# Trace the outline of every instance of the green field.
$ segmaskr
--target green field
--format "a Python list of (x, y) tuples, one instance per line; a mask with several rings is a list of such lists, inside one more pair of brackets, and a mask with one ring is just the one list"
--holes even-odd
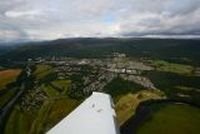
[(42, 90), (46, 93), (48, 97), (54, 97), (59, 95), (59, 92), (55, 89), (53, 88), (49, 85), (43, 84), (41, 87)]
[(0, 97), (0, 108), (1, 108), (14, 96), (17, 91), (17, 88), (14, 88), (7, 91), (7, 92)]
[[(54, 71), (52, 67), (48, 65), (42, 64), (36, 66), (36, 70), (33, 73), (34, 78), (35, 76), (35, 80), (41, 82), (41, 84), (36, 85), (37, 91), (40, 90), (39, 94), (37, 95), (41, 95), (43, 92), (46, 98), (39, 104), (38, 105), (35, 101), (35, 109), (33, 110), (27, 110), (27, 109), (23, 104), (22, 106), (22, 102), (16, 104), (7, 120), (5, 127), (4, 133), (7, 134), (37, 134), (44, 133), (54, 126), (56, 124), (62, 119), (65, 117), (80, 104), (80, 102), (74, 99), (69, 98), (66, 94), (66, 92), (72, 82), (69, 80), (55, 80), (56, 77), (52, 79), (49, 76), (54, 73)], [(9, 90), (1, 100), (0, 98), (1, 102), (0, 105), (4, 105), (5, 101), (9, 100), (9, 96), (13, 95), (16, 91), (16, 90), (12, 89), (14, 90)], [(24, 100), (21, 101), (25, 102), (29, 100), (29, 99), (33, 99), (35, 90), (32, 90), (32, 92), (27, 92), (25, 95), (28, 97)], [(37, 100), (37, 96), (35, 99)]]
[(30, 114), (32, 113), (22, 111), (19, 106), (20, 105), (16, 105), (11, 113), (11, 114), (8, 119), (5, 129), (4, 133), (7, 134), (27, 134), (29, 131), (31, 127), (32, 120), (34, 119), (34, 115)]
[(51, 82), (52, 85), (59, 90), (64, 93), (65, 93), (70, 86), (71, 82), (71, 80), (55, 80)]
[(116, 111), (118, 124), (121, 126), (122, 125), (130, 118), (135, 114), (136, 109), (141, 102), (149, 100), (155, 100), (164, 98), (163, 94), (160, 92), (156, 92), (149, 90), (142, 90), (135, 93), (128, 93), (128, 94), (121, 97), (116, 104), (116, 108), (115, 106)]
[(34, 75), (36, 76), (36, 79), (42, 79), (48, 75), (53, 72), (53, 69), (50, 65), (40, 64), (36, 66), (36, 69), (33, 74)]
[(200, 130), (200, 109), (188, 105), (180, 104), (167, 104), (169, 105), (164, 105), (163, 107), (156, 110), (154, 110), (154, 111), (150, 118), (147, 120), (138, 128), (137, 133), (138, 134), (157, 134), (155, 133), (164, 134), (199, 134)]
[(119, 77), (114, 79), (104, 87), (105, 92), (111, 95), (112, 96), (115, 103), (119, 100), (119, 98), (123, 96), (128, 94), (129, 93), (134, 93), (140, 90), (143, 90), (143, 87), (142, 86), (130, 81), (124, 80), (121, 78)]
[(39, 87), (47, 94), (48, 97), (53, 97), (64, 94), (68, 91), (67, 90), (69, 87), (71, 83), (71, 81), (69, 80), (56, 80), (54, 81), (53, 81), (49, 84), (43, 84)]
[(14, 95), (17, 91), (17, 88), (15, 87), (11, 88), (10, 86), (8, 90), (6, 89), (8, 85), (15, 82), (17, 78), (20, 74), (22, 70), (20, 69), (6, 69), (8, 70), (4, 70), (0, 71), (0, 91), (5, 91), (0, 97), (0, 108), (2, 108)]
[(31, 112), (25, 112), (22, 110), (20, 108), (17, 104), (9, 117), (8, 121), (6, 125), (4, 133), (7, 134), (38, 134), (43, 133), (45, 132), (56, 124), (62, 119), (65, 117), (81, 103), (77, 101), (69, 98), (67, 97), (57, 97), (59, 98), (50, 99), (46, 100), (39, 110), (36, 114), (31, 114)]
[(50, 99), (45, 102), (42, 107), (39, 111), (37, 117), (34, 121), (31, 128), (30, 133), (31, 134), (37, 134), (44, 133), (46, 132), (61, 120), (65, 117), (73, 110), (79, 105), (79, 102), (75, 100), (71, 99), (67, 97), (60, 97), (58, 98)]
[(192, 66), (188, 65), (181, 64), (171, 63), (161, 60), (152, 60), (151, 63), (154, 67), (155, 65), (156, 70), (163, 72), (176, 73), (176, 74), (185, 75), (191, 75), (194, 68)]

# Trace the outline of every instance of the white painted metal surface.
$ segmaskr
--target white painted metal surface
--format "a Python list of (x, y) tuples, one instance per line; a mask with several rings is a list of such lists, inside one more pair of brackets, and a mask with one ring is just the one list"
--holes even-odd
[(113, 108), (114, 105), (113, 105), (111, 97), (107, 94), (95, 92), (88, 98), (79, 106), (71, 113), (49, 131), (48, 130), (47, 134), (119, 134), (119, 130), (117, 125), (115, 121), (116, 114)]

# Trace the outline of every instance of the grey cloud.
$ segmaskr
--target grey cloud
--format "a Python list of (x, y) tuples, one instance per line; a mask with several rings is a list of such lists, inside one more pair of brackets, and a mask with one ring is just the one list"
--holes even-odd
[[(32, 1), (26, 0), (8, 0), (4, 1), (0, 1), (0, 39), (13, 40), (18, 39), (35, 40), (52, 39), (69, 37), (84, 36), (132, 36), (161, 35), (171, 36), (178, 35), (189, 35), (200, 36), (200, 0), (128, 0), (72, 0), (36, 0)], [(6, 35), (2, 34), (6, 32)]]

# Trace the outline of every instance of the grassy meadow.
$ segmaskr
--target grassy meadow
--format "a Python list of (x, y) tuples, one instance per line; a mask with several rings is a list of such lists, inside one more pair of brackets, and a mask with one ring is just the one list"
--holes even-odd
[(117, 120), (120, 126), (124, 124), (127, 120), (135, 114), (136, 109), (141, 102), (144, 101), (154, 99), (154, 100), (159, 99), (163, 99), (164, 97), (161, 92), (156, 92), (149, 90), (142, 90), (135, 93), (128, 93), (128, 94), (121, 97), (116, 104), (116, 108)]
[(149, 62), (155, 67), (157, 71), (172, 73), (174, 73), (182, 75), (191, 75), (194, 69), (192, 66), (188, 65), (174, 63), (170, 63), (166, 61), (160, 60), (153, 60)]
[(200, 109), (188, 105), (180, 104), (168, 104), (154, 111), (149, 119), (148, 119), (138, 128), (137, 133), (138, 134), (153, 134), (157, 133), (162, 134), (199, 134), (200, 130), (199, 126), (200, 124)]

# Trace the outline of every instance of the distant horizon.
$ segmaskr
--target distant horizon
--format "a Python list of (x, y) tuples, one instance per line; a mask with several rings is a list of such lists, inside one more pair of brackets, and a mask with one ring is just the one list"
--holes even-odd
[(180, 37), (176, 36), (155, 36), (149, 37), (151, 36), (147, 37), (142, 36), (134, 37), (136, 36), (128, 37), (110, 37), (112, 36), (104, 37), (96, 37), (90, 36), (92, 37), (73, 37), (59, 38), (55, 39), (43, 40), (24, 40), (8, 41), (0, 41), (0, 46), (4, 45), (5, 43), (5, 45), (10, 44), (10, 45), (14, 44), (27, 43), (31, 42), (35, 43), (40, 42), (48, 42), (60, 40), (81, 39), (173, 39), (177, 40), (175, 39), (180, 40), (200, 40), (200, 36), (178, 36)]

